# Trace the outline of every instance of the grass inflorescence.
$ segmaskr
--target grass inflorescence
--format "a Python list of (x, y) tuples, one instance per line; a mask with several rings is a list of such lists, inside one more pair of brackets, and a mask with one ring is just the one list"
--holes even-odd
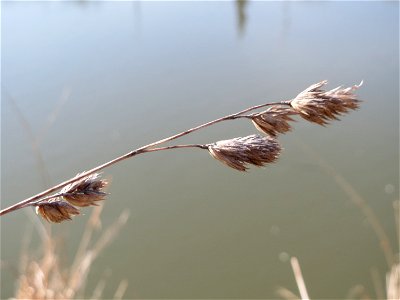
[[(79, 214), (79, 207), (96, 206), (98, 202), (105, 199), (107, 195), (104, 190), (108, 183), (100, 177), (99, 171), (126, 159), (145, 153), (182, 148), (195, 148), (209, 151), (212, 157), (232, 168), (239, 171), (246, 171), (250, 165), (261, 166), (276, 162), (281, 152), (281, 147), (277, 139), (279, 134), (284, 134), (292, 130), (292, 124), (296, 115), (310, 122), (324, 126), (333, 120), (338, 120), (340, 116), (352, 110), (359, 108), (360, 101), (354, 92), (361, 84), (346, 88), (339, 87), (326, 91), (322, 88), (327, 84), (326, 80), (310, 86), (291, 100), (272, 102), (250, 107), (239, 112), (225, 116), (141, 147), (75, 176), (36, 195), (28, 198), (0, 211), (0, 216), (28, 206), (35, 206), (38, 214), (48, 221), (57, 223), (70, 219), (74, 216)], [(266, 136), (254, 135), (239, 137), (207, 144), (176, 145), (164, 147), (155, 147), (189, 134), (193, 132), (220, 122), (238, 119), (246, 119), (251, 121), (257, 129)], [(255, 113), (248, 113), (260, 109), (265, 109)]]

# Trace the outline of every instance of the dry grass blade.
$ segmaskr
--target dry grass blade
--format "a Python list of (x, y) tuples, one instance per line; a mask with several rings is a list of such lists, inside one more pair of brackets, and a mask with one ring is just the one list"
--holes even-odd
[(400, 299), (400, 263), (396, 263), (398, 264), (393, 265), (390, 271), (387, 275), (386, 280), (387, 299)]
[(49, 240), (43, 247), (44, 254), (41, 260), (30, 260), (26, 266), (22, 266), (21, 274), (18, 281), (18, 288), (16, 294), (16, 298), (21, 299), (65, 299), (65, 295), (62, 286), (63, 277), (59, 268), (59, 259), (55, 252), (55, 244), (53, 240)]
[(122, 299), (122, 298), (124, 295), (128, 286), (128, 281), (126, 280), (122, 280), (119, 285), (115, 292), (113, 299), (117, 300), (118, 299)]
[(300, 293), (301, 297), (302, 300), (309, 300), (309, 298), (306, 287), (301, 270), (298, 260), (296, 257), (292, 257), (290, 261), (298, 288)]
[[(95, 173), (83, 178), (64, 187), (60, 192), (65, 200), (78, 207), (94, 206), (98, 205), (95, 203), (105, 199), (106, 193), (102, 191), (108, 184), (108, 181), (99, 179), (100, 175), (99, 173)], [(77, 174), (78, 177), (82, 174)]]
[(259, 131), (270, 135), (275, 137), (279, 133), (283, 134), (291, 130), (291, 126), (289, 122), (295, 120), (290, 117), (297, 114), (293, 108), (281, 105), (273, 106), (262, 112), (251, 116), (252, 121), (255, 126)]
[(271, 163), (277, 160), (281, 150), (280, 144), (273, 137), (263, 137), (259, 135), (250, 135), (250, 136), (235, 138), (228, 140), (219, 141), (213, 144), (208, 145), (208, 150), (213, 157), (230, 167), (240, 171), (245, 171), (248, 169), (247, 164), (259, 166), (263, 166), (268, 163)]
[[(96, 242), (92, 248), (87, 246), (92, 243), (91, 236), (84, 235), (83, 242), (85, 249), (83, 249), (84, 253), (78, 253), (76, 260), (71, 268), (63, 265), (57, 250), (55, 240), (52, 238), (43, 244), (43, 258), (36, 260), (27, 255), (31, 253), (27, 250), (22, 257), (21, 262), (21, 267), (16, 294), (16, 299), (63, 299), (87, 299), (83, 291), (85, 286), (90, 269), (94, 261), (99, 254), (112, 240), (126, 222), (128, 218), (128, 212), (124, 211), (117, 220), (104, 231)], [(99, 215), (101, 211), (100, 206), (95, 209), (93, 214), (87, 225), (90, 229), (98, 228), (98, 224), (92, 224), (100, 222)], [(93, 298), (100, 298), (103, 289), (106, 282), (104, 278), (100, 278), (99, 284), (93, 291)], [(118, 287), (116, 295), (122, 296), (127, 286), (127, 282), (123, 280), (123, 284)]]
[(67, 286), (67, 295), (69, 299), (75, 297), (77, 291), (82, 290), (82, 287), (85, 282), (90, 270), (92, 264), (99, 254), (112, 240), (118, 233), (128, 220), (129, 216), (129, 211), (125, 210), (121, 214), (115, 223), (108, 227), (106, 231), (99, 238), (92, 248), (86, 250), (84, 254), (80, 257), (77, 257), (77, 261), (74, 264), (74, 268), (70, 274), (69, 279)]
[(329, 91), (325, 91), (320, 88), (327, 84), (327, 80), (311, 85), (311, 86), (299, 94), (296, 98), (291, 101), (291, 106), (298, 112), (300, 116), (309, 121), (322, 125), (328, 124), (330, 120), (338, 120), (338, 116), (358, 108), (360, 101), (353, 92), (361, 86), (362, 82), (358, 85), (347, 88), (343, 88), (339, 87)]
[(98, 282), (92, 293), (92, 296), (89, 298), (93, 300), (97, 299), (100, 299), (102, 295), (106, 285), (107, 280), (110, 276), (111, 275), (111, 271), (110, 270), (106, 270), (103, 275), (101, 279)]

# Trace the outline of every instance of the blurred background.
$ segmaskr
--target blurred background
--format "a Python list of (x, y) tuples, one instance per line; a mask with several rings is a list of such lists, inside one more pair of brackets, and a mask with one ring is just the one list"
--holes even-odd
[[(284, 150), (278, 162), (264, 169), (253, 168), (247, 173), (237, 172), (212, 159), (205, 151), (185, 149), (144, 155), (106, 169), (103, 175), (112, 180), (102, 216), (102, 227), (106, 228), (127, 208), (131, 218), (115, 239), (100, 255), (92, 267), (86, 287), (89, 292), (106, 275), (103, 298), (111, 298), (120, 281), (127, 280), (126, 298), (276, 298), (278, 286), (297, 291), (288, 258), (295, 256), (299, 259), (310, 296), (314, 298), (345, 298), (356, 287), (374, 296), (377, 282), (383, 286), (389, 260), (382, 250), (382, 239), (388, 242), (394, 253), (398, 251), (393, 202), (399, 199), (399, 13), (397, 2), (132, 2), (28, 2), (2, 1), (1, 22), (2, 99), (1, 104), (1, 208), (5, 207), (135, 148), (227, 114), (261, 103), (292, 98), (314, 82), (329, 79), (328, 88), (365, 82), (358, 93), (363, 102), (361, 108), (324, 128), (302, 121), (295, 123), (293, 132), (280, 137)], [(24, 209), (1, 218), (1, 299), (12, 297), (16, 291), (23, 236), (33, 224)], [(52, 226), (53, 234), (62, 241), (62, 261), (67, 267), (73, 258), (92, 208), (72, 221)], [(180, 142), (206, 143), (255, 133), (251, 123), (239, 120), (216, 125), (184, 138)], [(378, 236), (364, 207), (370, 207), (386, 236)], [(40, 237), (33, 231), (30, 251), (40, 256)]]

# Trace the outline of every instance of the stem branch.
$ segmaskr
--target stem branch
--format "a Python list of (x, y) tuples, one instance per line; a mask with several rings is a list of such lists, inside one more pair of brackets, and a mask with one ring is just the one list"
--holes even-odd
[[(245, 117), (247, 116), (242, 116), (244, 113), (264, 107), (276, 105), (290, 105), (290, 100), (283, 101), (267, 103), (250, 107), (236, 113), (225, 116), (214, 120), (189, 129), (180, 133), (171, 136), (146, 145), (136, 149), (98, 166), (93, 168), (65, 181), (58, 184), (44, 191), (19, 202), (0, 211), (0, 216), (1, 216), (24, 207), (26, 207), (36, 203), (44, 197), (64, 187), (69, 184), (80, 180), (89, 175), (97, 172), (119, 162), (143, 153), (174, 149), (179, 148), (187, 148), (191, 147), (206, 148), (206, 145), (180, 145), (157, 148), (152, 148), (152, 147), (174, 140), (198, 130), (215, 124), (223, 121), (232, 120)], [(50, 199), (58, 196), (53, 195), (48, 198)]]

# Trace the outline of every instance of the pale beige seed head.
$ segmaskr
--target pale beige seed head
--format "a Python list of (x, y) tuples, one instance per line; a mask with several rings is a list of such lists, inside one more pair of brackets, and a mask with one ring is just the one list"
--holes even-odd
[(308, 88), (299, 94), (296, 98), (291, 101), (291, 105), (300, 116), (309, 121), (322, 125), (326, 125), (332, 120), (338, 120), (338, 116), (339, 116), (352, 110), (359, 108), (359, 103), (361, 102), (353, 92), (361, 86), (362, 82), (358, 85), (347, 88), (338, 87), (329, 91), (325, 91), (320, 88), (327, 84), (326, 80), (312, 85)]
[(45, 219), (50, 222), (59, 223), (66, 220), (71, 220), (71, 217), (75, 215), (79, 215), (80, 213), (78, 209), (70, 204), (64, 201), (56, 200), (57, 201), (52, 201), (38, 204), (36, 207), (36, 213), (41, 216)]
[(297, 113), (293, 108), (285, 106), (280, 105), (272, 106), (265, 111), (259, 113), (252, 116), (252, 121), (254, 125), (259, 131), (270, 135), (276, 137), (278, 133), (282, 134), (287, 132), (291, 130), (291, 126), (289, 122), (295, 120), (291, 118), (292, 115), (296, 115)]
[(230, 167), (240, 171), (246, 171), (249, 165), (263, 166), (268, 163), (276, 161), (281, 151), (281, 147), (276, 139), (270, 136), (250, 135), (250, 136), (235, 138), (227, 140), (219, 141), (213, 144), (208, 145), (208, 150), (213, 157)]
[[(91, 206), (96, 206), (98, 201), (104, 200), (107, 195), (103, 190), (108, 184), (108, 181), (99, 179), (100, 175), (101, 174), (95, 173), (68, 185), (63, 188), (60, 192), (65, 200), (76, 206), (82, 207)], [(76, 175), (79, 176), (80, 174)]]

